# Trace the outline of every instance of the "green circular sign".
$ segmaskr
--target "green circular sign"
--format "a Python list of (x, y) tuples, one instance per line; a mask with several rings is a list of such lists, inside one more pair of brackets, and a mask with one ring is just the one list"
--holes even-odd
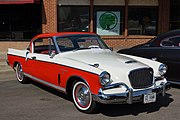
[(99, 18), (99, 23), (102, 28), (102, 29), (107, 30), (111, 30), (116, 27), (118, 21), (118, 17), (116, 16), (117, 15), (112, 12), (106, 12), (102, 14)]

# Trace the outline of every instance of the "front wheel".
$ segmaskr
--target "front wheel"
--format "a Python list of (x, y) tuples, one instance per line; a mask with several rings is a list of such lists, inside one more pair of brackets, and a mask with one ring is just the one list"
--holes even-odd
[(77, 82), (73, 85), (73, 87), (72, 94), (74, 103), (77, 109), (83, 112), (88, 113), (92, 113), (96, 112), (96, 111), (98, 107), (97, 108), (97, 103), (94, 101), (93, 101), (90, 89), (89, 88), (84, 82), (79, 81)]
[(16, 75), (17, 79), (20, 83), (24, 84), (29, 82), (26, 76), (24, 76), (24, 73), (22, 67), (20, 63), (19, 62), (16, 66)]

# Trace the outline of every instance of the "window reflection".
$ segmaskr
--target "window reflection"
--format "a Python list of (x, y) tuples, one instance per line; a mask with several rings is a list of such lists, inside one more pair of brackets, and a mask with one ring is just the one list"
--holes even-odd
[(172, 36), (174, 37), (167, 38), (161, 41), (161, 46), (175, 47), (179, 47), (180, 45), (180, 36), (174, 36), (176, 37)]
[(157, 29), (156, 25), (157, 23), (157, 7), (129, 7), (128, 22), (128, 31), (129, 35), (156, 35)]
[(180, 6), (179, 8), (180, 2), (179, 0), (172, 0), (170, 1), (171, 3), (171, 8), (170, 12), (171, 10), (170, 15), (170, 30), (176, 29), (180, 29), (180, 12), (177, 11), (180, 11)]
[(32, 38), (41, 32), (41, 5), (39, 4), (25, 4), (21, 5), (0, 5), (0, 40), (28, 40)]
[(72, 6), (72, 7), (71, 7), (62, 6), (58, 7), (58, 31), (85, 31), (89, 31), (89, 7)]

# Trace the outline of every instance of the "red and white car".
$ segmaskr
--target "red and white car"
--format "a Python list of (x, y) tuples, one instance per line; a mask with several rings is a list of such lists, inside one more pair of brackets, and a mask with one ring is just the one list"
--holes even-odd
[(128, 55), (118, 54), (110, 50), (107, 46), (99, 36), (93, 33), (79, 32), (63, 32), (65, 33), (41, 34), (37, 36), (32, 39), (29, 46), (26, 50), (8, 49), (8, 57), (7, 62), (16, 72), (17, 79), (20, 83), (24, 83), (28, 82), (27, 76), (33, 80), (53, 88), (69, 95), (72, 96), (74, 103), (78, 110), (88, 113), (95, 112), (98, 103), (109, 104), (115, 103), (119, 104), (126, 103), (131, 104), (137, 102), (151, 103), (156, 101), (156, 95), (165, 95), (165, 91), (170, 88), (169, 84), (164, 76), (163, 76), (166, 72), (167, 68), (164, 64), (151, 60), (133, 56)]

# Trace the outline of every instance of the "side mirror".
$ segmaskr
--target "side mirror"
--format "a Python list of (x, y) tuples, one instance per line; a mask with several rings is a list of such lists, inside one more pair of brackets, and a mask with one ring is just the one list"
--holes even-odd
[(50, 58), (52, 58), (57, 54), (55, 52), (51, 52), (50, 54)]

